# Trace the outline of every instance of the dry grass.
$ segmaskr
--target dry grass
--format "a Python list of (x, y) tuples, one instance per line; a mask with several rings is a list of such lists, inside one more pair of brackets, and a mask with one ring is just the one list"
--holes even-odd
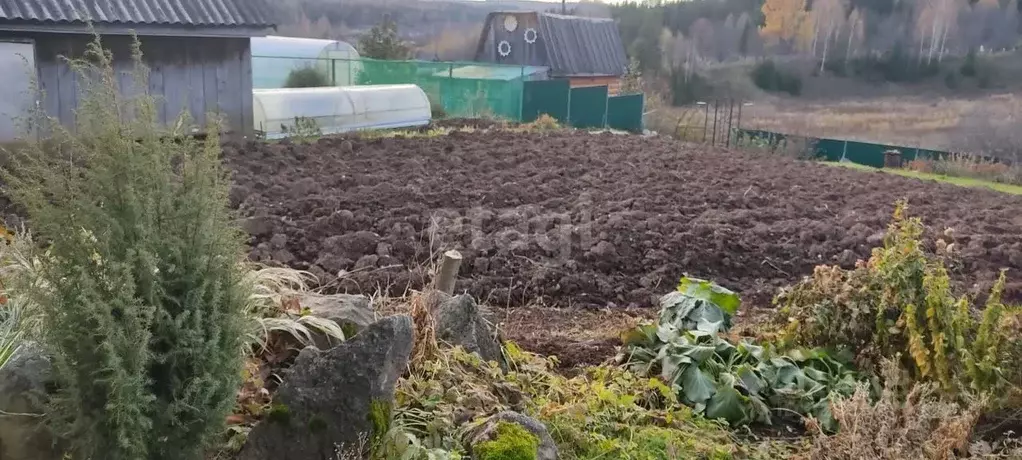
[(945, 158), (933, 159), (926, 158), (913, 160), (907, 164), (906, 168), (916, 172), (958, 177), (965, 177), (992, 181), (999, 183), (1022, 185), (1022, 167), (1007, 164), (965, 154), (952, 154)]
[(707, 126), (707, 114), (703, 106), (674, 107), (664, 106), (658, 108), (647, 116), (644, 121), (645, 127), (660, 134), (673, 137), (683, 141), (696, 143), (709, 142), (712, 136), (712, 119), (708, 122), (711, 126)]
[(436, 335), (436, 325), (435, 316), (436, 310), (445, 296), (437, 290), (430, 290), (420, 293), (413, 293), (410, 303), (411, 308), (410, 312), (415, 329), (415, 339), (409, 366), (414, 369), (423, 363), (430, 362), (436, 359), (439, 354), (439, 345)]
[(757, 102), (743, 113), (742, 127), (808, 136), (825, 137), (917, 147), (948, 151), (959, 151), (1013, 159), (1017, 159), (1022, 141), (1022, 130), (1017, 129), (1022, 113), (1022, 98), (1013, 94), (997, 94), (976, 98), (890, 97), (837, 101), (766, 100)]
[(966, 407), (940, 401), (933, 386), (918, 384), (911, 389), (903, 401), (898, 396), (900, 392), (897, 384), (900, 372), (896, 365), (888, 363), (885, 370), (885, 387), (879, 401), (871, 403), (867, 386), (860, 387), (852, 397), (832, 402), (831, 407), (840, 428), (835, 435), (825, 435), (813, 419), (806, 424), (816, 437), (807, 458), (815, 460), (899, 460), (905, 459), (948, 460), (966, 455), (973, 430), (980, 416), (981, 401)]
[(748, 108), (742, 124), (743, 128), (758, 129), (806, 136), (831, 137), (861, 141), (924, 146), (934, 148), (950, 147), (950, 136), (959, 124), (967, 105), (972, 105), (976, 102), (967, 100), (933, 102), (903, 98), (882, 98), (867, 100), (845, 101), (835, 103), (786, 101), (770, 102), (759, 102)]

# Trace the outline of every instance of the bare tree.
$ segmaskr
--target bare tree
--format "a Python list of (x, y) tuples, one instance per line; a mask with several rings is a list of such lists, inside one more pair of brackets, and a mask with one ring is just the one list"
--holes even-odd
[(697, 51), (700, 57), (705, 58), (715, 54), (715, 28), (709, 19), (705, 18), (700, 18), (692, 24), (689, 30), (689, 36), (692, 40)]
[(862, 41), (863, 37), (863, 22), (861, 13), (858, 9), (854, 9), (849, 16), (847, 23), (847, 42), (845, 52), (845, 62), (847, 66), (854, 54), (854, 47)]
[(840, 0), (817, 0), (814, 4), (813, 11), (815, 31), (814, 44), (814, 57), (816, 44), (822, 39), (822, 56), (820, 66), (820, 72), (823, 72), (828, 54), (830, 43), (842, 26), (844, 21), (844, 6)]

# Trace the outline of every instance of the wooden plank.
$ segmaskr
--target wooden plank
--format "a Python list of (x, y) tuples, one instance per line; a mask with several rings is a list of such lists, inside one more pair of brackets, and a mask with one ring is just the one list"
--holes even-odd
[(253, 97), (252, 99), (253, 90), (251, 51), (249, 42), (244, 41), (240, 54), (241, 70), (239, 90), (239, 95), (242, 103), (241, 110), (242, 127), (243, 131), (239, 134), (250, 135), (253, 133)]
[(149, 74), (148, 89), (149, 95), (154, 98), (156, 117), (162, 124), (167, 124), (174, 120), (174, 117), (169, 117), (166, 111), (165, 80), (164, 75), (166, 63), (166, 54), (159, 51), (159, 47), (154, 47), (146, 50), (146, 60), (149, 66), (150, 76)]
[(187, 57), (186, 64), (189, 86), (189, 109), (196, 125), (201, 129), (206, 123), (204, 96), (204, 77), (202, 55), (201, 47), (186, 47), (186, 53)]
[(208, 39), (197, 49), (201, 50), (203, 77), (203, 86), (204, 112), (207, 114), (219, 115), (218, 99), (219, 95), (217, 84), (217, 68), (223, 58), (224, 48), (222, 39)]
[(137, 94), (137, 90), (135, 86), (133, 71), (134, 71), (134, 66), (129, 56), (119, 56), (115, 55), (115, 60), (113, 64), (114, 76), (116, 80), (120, 96), (120, 101), (123, 105), (124, 110), (121, 114), (121, 120), (125, 122), (129, 121), (135, 115), (128, 110), (133, 107), (132, 100)]
[(73, 127), (74, 119), (74, 112), (77, 108), (78, 98), (77, 94), (78, 86), (77, 77), (67, 63), (62, 61), (57, 64), (57, 70), (58, 88), (57, 92), (58, 102), (58, 110), (57, 115), (60, 123), (70, 128)]
[(227, 125), (232, 132), (237, 133), (242, 131), (240, 86), (236, 83), (240, 78), (241, 69), (239, 45), (234, 41), (225, 41), (224, 54), (218, 67), (217, 83), (219, 104), (220, 111), (226, 119)]
[(60, 112), (59, 95), (59, 68), (55, 60), (50, 59), (37, 63), (39, 74), (39, 81), (40, 89), (43, 93), (43, 98), (42, 103), (47, 115), (53, 117), (59, 117)]
[(170, 124), (175, 123), (183, 113), (188, 110), (189, 83), (185, 58), (186, 49), (181, 48), (166, 49), (163, 58), (163, 67), (162, 75), (163, 81), (164, 115)]

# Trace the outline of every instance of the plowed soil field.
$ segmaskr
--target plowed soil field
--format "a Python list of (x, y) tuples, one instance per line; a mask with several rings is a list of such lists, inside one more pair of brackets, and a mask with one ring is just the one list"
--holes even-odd
[[(874, 173), (866, 173), (782, 158), (685, 145), (666, 139), (606, 134), (475, 131), (432, 137), (365, 139), (355, 137), (322, 139), (312, 144), (228, 144), (224, 150), (237, 184), (231, 199), (249, 217), (245, 225), (253, 235), (252, 259), (279, 263), (316, 272), (336, 289), (401, 293), (420, 287), (432, 255), (455, 248), (465, 256), (458, 287), (494, 305), (546, 304), (556, 306), (647, 306), (685, 274), (708, 278), (743, 293), (747, 304), (766, 306), (778, 287), (794, 282), (823, 262), (849, 267), (879, 244), (897, 198), (908, 198), (911, 214), (921, 216), (935, 234), (951, 227), (964, 262), (956, 275), (963, 286), (988, 285), (1000, 268), (1022, 268), (1022, 197)], [(1022, 276), (1011, 274), (1008, 299), (1022, 301)]]

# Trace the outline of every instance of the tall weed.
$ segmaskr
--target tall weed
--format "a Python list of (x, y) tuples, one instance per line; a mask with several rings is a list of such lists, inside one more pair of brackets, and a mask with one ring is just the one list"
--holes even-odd
[(852, 397), (831, 402), (831, 409), (841, 429), (832, 435), (826, 434), (814, 420), (809, 422), (810, 431), (815, 437), (811, 448), (803, 458), (817, 460), (856, 460), (865, 459), (890, 460), (913, 459), (953, 459), (965, 452), (980, 414), (980, 404), (976, 402), (966, 405), (943, 401), (932, 384), (915, 384), (903, 398), (902, 391), (898, 386), (898, 365), (890, 362), (886, 370), (885, 387), (879, 400), (872, 403), (868, 387), (860, 387)]
[(220, 432), (233, 403), (242, 370), (243, 309), (249, 296), (239, 261), (243, 256), (243, 242), (227, 207), (228, 179), (221, 165), (217, 125), (208, 126), (205, 141), (191, 138), (187, 118), (178, 119), (175, 131), (161, 127), (154, 98), (147, 94), (148, 75), (137, 39), (133, 48), (134, 82), (120, 89), (111, 54), (95, 38), (82, 57), (67, 61), (78, 77), (81, 95), (73, 129), (38, 113), (34, 120), (48, 141), (33, 143), (15, 153), (12, 169), (3, 172), (14, 201), (26, 210), (33, 229), (46, 245), (35, 276), (23, 278), (11, 288), (38, 303), (43, 323), (41, 341), (53, 357), (57, 390), (47, 416), (71, 444), (71, 458), (138, 459), (199, 459), (211, 436)]
[[(981, 312), (976, 310), (968, 297), (955, 297), (952, 293), (946, 262), (942, 255), (927, 253), (922, 244), (923, 227), (919, 218), (908, 218), (906, 203), (900, 202), (888, 230), (883, 247), (874, 249), (869, 261), (860, 262), (853, 271), (822, 265), (806, 280), (781, 294), (775, 301), (782, 306), (780, 316), (786, 324), (785, 345), (807, 345), (854, 351), (862, 368), (878, 370), (876, 365), (883, 359), (896, 359), (915, 382), (931, 382), (939, 387), (944, 395), (957, 400), (973, 396), (990, 396), (995, 404), (1003, 403), (1018, 390), (1018, 382), (1011, 382), (1005, 377), (1018, 370), (1019, 363), (1012, 360), (1010, 347), (1013, 341), (1005, 308), (1000, 300), (1005, 280), (1003, 272)], [(937, 248), (946, 248), (951, 245), (938, 243)]]

